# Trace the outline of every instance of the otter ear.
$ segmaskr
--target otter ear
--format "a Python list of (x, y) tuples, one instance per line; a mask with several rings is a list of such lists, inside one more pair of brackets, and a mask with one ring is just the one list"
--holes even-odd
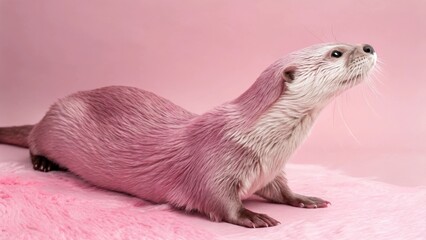
[(293, 82), (293, 81), (295, 78), (296, 70), (297, 70), (295, 66), (288, 66), (290, 67), (286, 67), (282, 74), (283, 78), (285, 81), (285, 82), (289, 83)]

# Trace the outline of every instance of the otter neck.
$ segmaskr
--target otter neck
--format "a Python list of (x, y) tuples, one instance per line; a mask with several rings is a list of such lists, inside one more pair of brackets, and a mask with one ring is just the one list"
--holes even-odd
[(263, 114), (258, 119), (250, 128), (242, 131), (234, 135), (239, 143), (257, 153), (260, 157), (266, 161), (271, 161), (277, 168), (281, 168), (285, 162), (305, 138), (308, 134), (318, 115), (325, 104), (315, 104), (305, 103), (298, 98), (293, 98), (285, 94)]

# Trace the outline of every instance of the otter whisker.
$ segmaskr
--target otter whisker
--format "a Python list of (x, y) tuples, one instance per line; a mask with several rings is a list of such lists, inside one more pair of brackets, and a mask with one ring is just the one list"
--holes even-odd
[(339, 113), (345, 127), (349, 133), (350, 135), (355, 141), (356, 142), (360, 145), (362, 144), (360, 142), (353, 132), (349, 126), (343, 114), (343, 112), (339, 104), (338, 107)]
[(375, 115), (378, 117), (381, 117), (379, 113), (377, 112), (368, 99), (368, 96), (366, 95), (367, 89), (366, 91), (366, 86), (363, 86), (362, 92), (363, 98), (365, 102), (369, 108), (373, 113)]
[(374, 82), (369, 80), (370, 79), (366, 79), (366, 84), (374, 95), (378, 97), (383, 97), (383, 94), (375, 87)]

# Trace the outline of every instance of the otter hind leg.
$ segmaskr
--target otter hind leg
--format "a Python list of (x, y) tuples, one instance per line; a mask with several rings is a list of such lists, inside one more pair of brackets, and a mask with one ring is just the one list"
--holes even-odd
[(40, 155), (34, 155), (30, 153), (32, 165), (33, 165), (33, 169), (36, 170), (44, 172), (55, 171), (53, 170), (60, 171), (65, 171), (66, 169), (61, 167), (57, 164), (45, 157)]

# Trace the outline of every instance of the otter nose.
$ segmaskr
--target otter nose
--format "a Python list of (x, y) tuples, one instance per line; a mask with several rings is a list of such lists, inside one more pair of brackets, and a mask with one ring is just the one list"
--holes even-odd
[(363, 50), (365, 53), (374, 54), (374, 52), (375, 52), (373, 47), (371, 45), (367, 44), (366, 43), (363, 47)]

